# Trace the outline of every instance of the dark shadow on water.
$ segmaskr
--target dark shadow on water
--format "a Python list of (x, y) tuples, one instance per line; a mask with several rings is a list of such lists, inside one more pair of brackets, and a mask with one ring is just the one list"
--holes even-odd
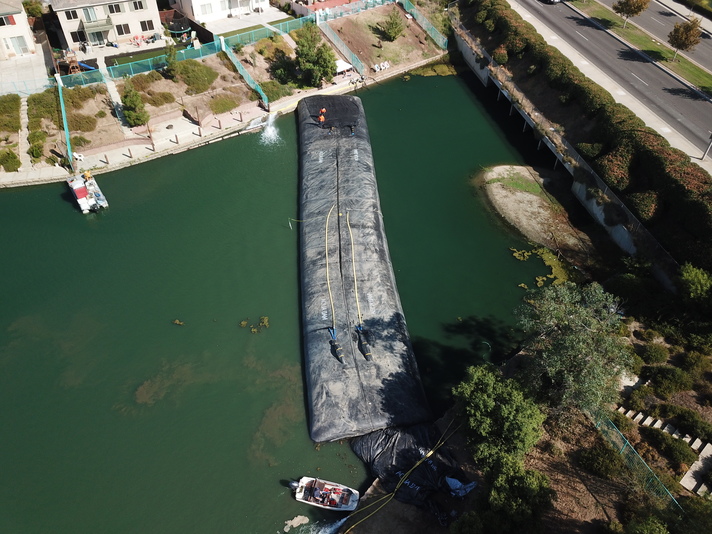
[(688, 88), (663, 88), (663, 91), (674, 96), (678, 96), (684, 98), (697, 101), (702, 101), (707, 100), (696, 91), (692, 89)]
[(462, 337), (469, 342), (472, 353), (480, 355), (481, 359), (495, 364), (499, 364), (510, 356), (513, 350), (517, 347), (520, 337), (513, 327), (501, 320), (494, 317), (483, 317), (469, 316), (453, 323), (444, 325), (444, 330), (448, 335)]
[(429, 400), (436, 414), (440, 414), (452, 406), (451, 389), (462, 381), (468, 367), (489, 362), (498, 365), (517, 351), (520, 337), (517, 331), (510, 325), (496, 318), (469, 316), (453, 323), (443, 325), (443, 329), (450, 337), (464, 339), (467, 347), (450, 346), (436, 341), (419, 338), (414, 339), (413, 348), (417, 358), (423, 383)]

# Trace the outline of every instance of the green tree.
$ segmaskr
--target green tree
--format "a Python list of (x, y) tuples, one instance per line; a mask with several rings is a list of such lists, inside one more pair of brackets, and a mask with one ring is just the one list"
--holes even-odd
[(523, 350), (531, 356), (529, 373), (521, 381), (544, 397), (552, 409), (551, 415), (556, 419), (560, 419), (573, 408), (584, 409), (593, 409), (614, 399), (617, 393), (620, 373), (631, 365), (631, 356), (619, 334), (620, 328), (619, 304), (615, 297), (605, 292), (599, 284), (595, 283), (582, 287), (570, 282), (529, 292), (525, 300), (526, 304), (518, 309), (519, 322), (528, 336)]
[(679, 50), (688, 51), (694, 48), (701, 41), (701, 32), (700, 27), (701, 19), (697, 18), (692, 19), (681, 23), (676, 23), (673, 29), (668, 36), (668, 42), (675, 50), (674, 61)]
[(127, 123), (131, 126), (145, 125), (149, 120), (150, 116), (146, 110), (143, 101), (139, 92), (135, 90), (129, 79), (127, 79), (125, 83), (123, 96), (122, 97), (123, 110)]
[(296, 66), (300, 72), (303, 83), (308, 86), (318, 87), (322, 80), (331, 81), (336, 73), (336, 56), (329, 46), (322, 41), (321, 32), (316, 24), (307, 24), (296, 32), (295, 40), (297, 44), (296, 57)]
[(398, 10), (399, 9), (392, 9), (385, 21), (379, 25), (385, 36), (389, 41), (393, 42), (400, 36), (403, 34), (405, 27), (403, 20)]
[(629, 18), (639, 15), (649, 6), (650, 0), (620, 0), (612, 5), (612, 9), (618, 14), (624, 17), (624, 29), (626, 26)]
[(541, 436), (541, 426), (545, 418), (534, 402), (526, 398), (517, 383), (512, 380), (503, 379), (498, 371), (486, 366), (469, 367), (466, 379), (452, 390), (464, 419), (464, 431), (476, 459), (488, 465), (497, 461), (502, 454), (521, 459), (534, 446)]
[(26, 0), (21, 3), (25, 9), (27, 16), (37, 18), (42, 17), (43, 13), (43, 8), (41, 2), (34, 0)]
[(168, 77), (172, 79), (176, 77), (178, 73), (178, 69), (177, 50), (171, 41), (165, 48), (166, 62), (165, 72)]

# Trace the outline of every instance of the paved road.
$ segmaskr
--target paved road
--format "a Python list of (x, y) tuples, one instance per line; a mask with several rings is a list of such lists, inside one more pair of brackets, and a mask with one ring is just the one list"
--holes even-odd
[[(643, 29), (663, 43), (668, 44), (668, 35), (672, 30), (675, 24), (689, 20), (683, 16), (688, 14), (689, 10), (682, 11), (677, 13), (658, 1), (652, 0), (648, 8), (640, 15), (629, 19), (629, 24), (632, 22)], [(691, 51), (681, 53), (694, 61), (708, 70), (712, 71), (712, 35), (707, 31), (703, 30), (701, 42)], [(610, 7), (618, 0), (597, 0), (601, 3)]]
[(566, 4), (545, 5), (536, 0), (525, 0), (521, 3), (547, 26), (585, 58), (604, 72), (633, 97), (638, 100), (701, 151), (706, 148), (712, 128), (712, 104), (686, 85), (616, 39), (600, 27), (583, 17)]

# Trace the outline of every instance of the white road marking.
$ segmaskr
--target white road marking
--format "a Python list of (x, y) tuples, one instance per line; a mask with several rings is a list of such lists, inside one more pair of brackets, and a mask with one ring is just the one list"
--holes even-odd
[(577, 34), (584, 39), (584, 40), (589, 41), (586, 37), (581, 34), (580, 32), (576, 31)]
[(632, 75), (647, 86), (649, 86), (650, 85), (643, 80), (633, 73), (631, 73)]
[(651, 19), (661, 25), (665, 25), (664, 23), (653, 17), (651, 17)]

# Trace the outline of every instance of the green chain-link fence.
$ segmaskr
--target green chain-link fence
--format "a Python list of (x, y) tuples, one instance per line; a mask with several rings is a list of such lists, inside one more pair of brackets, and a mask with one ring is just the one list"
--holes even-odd
[(639, 455), (625, 437), (608, 417), (603, 414), (596, 414), (594, 420), (597, 428), (608, 442), (620, 455), (636, 479), (647, 492), (652, 495), (669, 504), (672, 504), (679, 509), (683, 510), (675, 498), (647, 464)]
[(229, 47), (226, 47), (225, 51), (228, 56), (235, 66), (239, 73), (250, 87), (258, 93), (265, 106), (268, 107), (269, 101), (259, 84), (255, 81), (237, 58)]
[(303, 17), (272, 25), (272, 27), (265, 27), (252, 30), (224, 38), (226, 44), (231, 48), (238, 44), (244, 46), (252, 44), (262, 39), (271, 37), (275, 32), (272, 28), (277, 28), (277, 33), (287, 33), (301, 28), (308, 23), (314, 22), (315, 18), (313, 14), (309, 16)]
[(334, 30), (327, 24), (324, 23), (319, 26), (320, 28), (328, 38), (347, 60), (356, 70), (359, 74), (363, 75), (365, 71), (363, 63), (360, 60), (346, 45), (338, 36)]
[[(107, 67), (110, 77), (114, 79), (120, 79), (126, 76), (132, 76), (154, 70), (160, 69), (166, 67), (166, 55), (161, 55), (155, 57), (124, 64)], [(211, 42), (203, 45), (199, 48), (190, 48), (177, 51), (176, 55), (176, 59), (180, 61), (188, 59), (197, 59), (212, 55), (219, 51), (219, 44), (215, 42)]]
[(447, 49), (448, 42), (447, 38), (440, 33), (429, 21), (429, 20), (422, 15), (409, 0), (398, 0), (398, 2), (402, 4), (404, 9), (410, 14), (411, 14), (418, 23), (430, 36), (440, 48)]
[(80, 72), (78, 73), (61, 76), (62, 83), (65, 87), (70, 88), (81, 85), (89, 85), (95, 83), (105, 83), (104, 77), (98, 69)]
[(354, 2), (330, 8), (325, 8), (319, 12), (318, 19), (319, 23), (340, 18), (346, 16), (359, 13), (365, 10), (384, 5), (394, 3), (395, 0), (361, 0), (363, 1)]

